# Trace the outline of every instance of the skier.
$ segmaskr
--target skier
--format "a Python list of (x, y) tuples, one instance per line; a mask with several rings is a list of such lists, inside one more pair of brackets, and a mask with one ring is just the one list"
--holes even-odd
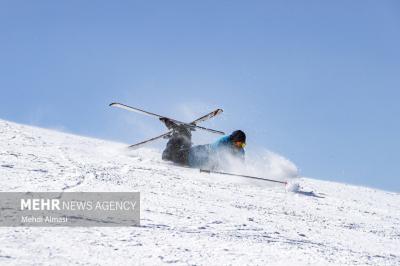
[(177, 125), (167, 119), (161, 119), (168, 128), (173, 130), (172, 136), (170, 138), (162, 155), (162, 160), (168, 160), (173, 162), (191, 167), (214, 170), (223, 168), (229, 162), (231, 158), (238, 159), (243, 162), (245, 154), (244, 148), (246, 144), (246, 136), (244, 132), (240, 130), (236, 130), (230, 135), (222, 137), (214, 143), (210, 144), (192, 146), (191, 137), (191, 130), (187, 127), (183, 125)]

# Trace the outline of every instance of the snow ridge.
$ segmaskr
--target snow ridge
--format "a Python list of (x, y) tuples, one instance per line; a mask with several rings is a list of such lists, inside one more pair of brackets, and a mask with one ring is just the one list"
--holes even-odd
[[(47, 264), (158, 265), (163, 264), (192, 265), (394, 265), (400, 265), (400, 194), (306, 178), (301, 178), (297, 193), (286, 192), (283, 186), (262, 184), (215, 175), (203, 174), (196, 170), (184, 168), (163, 162), (158, 151), (144, 148), (134, 151), (127, 151), (124, 144), (77, 136), (0, 120), (0, 178), (2, 191), (141, 191), (141, 227), (123, 228), (0, 228), (0, 264), (14, 265), (29, 264)], [(272, 163), (268, 167), (270, 175), (296, 174), (298, 170), (281, 156), (280, 164)], [(269, 161), (279, 158), (270, 154)]]

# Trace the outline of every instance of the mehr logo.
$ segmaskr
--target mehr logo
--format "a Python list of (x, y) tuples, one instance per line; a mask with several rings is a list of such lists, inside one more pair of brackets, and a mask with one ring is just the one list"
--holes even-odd
[(0, 227), (19, 226), (100, 226), (104, 227), (123, 226), (135, 226), (140, 225), (140, 192), (0, 192), (0, 208), (1, 212), (0, 221)]
[(137, 201), (127, 200), (91, 200), (87, 201), (83, 200), (78, 201), (76, 200), (46, 199), (44, 198), (33, 198), (25, 199), (23, 197), (20, 201), (20, 210), (23, 211), (25, 210), (30, 211), (58, 211), (62, 210), (79, 211), (90, 211), (94, 210), (101, 211), (134, 211), (137, 203)]
[(20, 205), (20, 209), (23, 210), (32, 210), (36, 211), (43, 210), (60, 210), (60, 200), (58, 199), (41, 199), (36, 198), (32, 199), (21, 199)]

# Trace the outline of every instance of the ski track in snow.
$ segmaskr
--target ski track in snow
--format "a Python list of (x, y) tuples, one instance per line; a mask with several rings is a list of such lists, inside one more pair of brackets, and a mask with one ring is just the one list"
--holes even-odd
[(145, 148), (128, 152), (123, 144), (88, 138), (22, 125), (0, 120), (0, 169), (1, 191), (141, 191), (141, 227), (101, 228), (97, 227), (89, 228), (32, 228), (26, 227), (0, 228), (0, 265), (42, 264), (63, 265), (69, 264), (82, 265), (92, 264), (113, 265), (156, 265), (165, 264), (188, 265), (400, 265), (400, 195), (396, 193), (306, 178), (300, 179), (302, 189), (296, 193), (286, 192), (283, 187), (274, 185), (262, 186), (249, 182), (233, 180), (217, 175), (201, 174), (197, 170), (178, 167), (161, 161), (159, 152)]

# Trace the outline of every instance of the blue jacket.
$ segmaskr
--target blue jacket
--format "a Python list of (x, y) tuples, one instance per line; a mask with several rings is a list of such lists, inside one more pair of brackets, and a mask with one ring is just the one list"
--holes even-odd
[(245, 152), (243, 148), (237, 148), (230, 140), (230, 136), (224, 136), (215, 142), (211, 144), (201, 145), (194, 146), (190, 148), (188, 158), (188, 164), (190, 167), (206, 169), (220, 169), (224, 167), (225, 159), (227, 153), (239, 159), (244, 160)]

